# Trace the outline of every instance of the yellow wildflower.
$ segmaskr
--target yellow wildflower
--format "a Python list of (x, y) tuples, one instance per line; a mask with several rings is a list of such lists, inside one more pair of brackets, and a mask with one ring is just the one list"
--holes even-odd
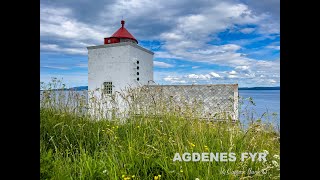
[(126, 177), (124, 176), (126, 175), (122, 175), (122, 178)]
[(154, 176), (154, 180), (158, 180), (160, 178), (158, 176)]
[(181, 168), (180, 172), (183, 173), (183, 170)]
[(194, 144), (190, 142), (189, 141), (190, 146), (195, 147), (195, 144)]
[(135, 175), (132, 175), (132, 178), (135, 178)]

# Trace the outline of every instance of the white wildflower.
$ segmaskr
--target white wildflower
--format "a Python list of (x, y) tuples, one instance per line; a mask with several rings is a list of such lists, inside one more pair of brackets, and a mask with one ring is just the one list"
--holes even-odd
[(105, 174), (107, 171), (108, 170), (104, 170), (103, 173)]
[(280, 157), (281, 156), (277, 155), (272, 156), (276, 159), (280, 159)]
[(266, 150), (263, 150), (264, 153), (268, 155), (270, 153)]
[(277, 162), (273, 160), (272, 163), (275, 167), (279, 167), (278, 163)]

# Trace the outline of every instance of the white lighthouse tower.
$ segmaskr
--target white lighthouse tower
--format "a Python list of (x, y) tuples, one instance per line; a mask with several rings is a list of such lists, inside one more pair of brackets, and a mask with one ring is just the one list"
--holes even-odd
[(93, 46), (87, 47), (88, 51), (88, 90), (92, 91), (98, 88), (102, 90), (107, 94), (112, 94), (118, 91), (120, 91), (129, 86), (132, 87), (136, 87), (142, 85), (147, 85), (148, 83), (153, 81), (153, 57), (154, 53), (138, 45), (138, 41), (130, 34), (124, 26), (125, 22), (123, 19), (121, 22), (122, 26), (110, 37), (104, 38), (104, 45)]

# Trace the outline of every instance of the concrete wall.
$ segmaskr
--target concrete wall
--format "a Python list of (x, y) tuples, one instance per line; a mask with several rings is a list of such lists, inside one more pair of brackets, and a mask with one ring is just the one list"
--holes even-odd
[(141, 112), (154, 114), (173, 111), (189, 117), (198, 117), (219, 120), (231, 119), (238, 120), (238, 84), (209, 84), (207, 85), (148, 85), (141, 89), (138, 93), (137, 109), (133, 110), (139, 113), (140, 110)]
[(173, 113), (179, 116), (191, 118), (193, 117), (216, 120), (222, 120), (229, 119), (238, 120), (238, 84), (219, 84), (217, 85), (149, 85), (131, 89), (127, 92), (116, 93), (112, 96), (103, 97), (102, 99), (97, 99), (98, 104), (87, 100), (91, 93), (87, 91), (78, 91), (74, 92), (70, 91), (54, 91), (50, 93), (50, 104), (46, 103), (46, 96), (43, 96), (43, 92), (40, 93), (40, 103), (42, 107), (48, 106), (63, 105), (60, 107), (66, 107), (66, 105), (77, 112), (86, 112), (83, 106), (86, 105), (90, 108), (89, 113), (97, 118), (104, 117), (111, 119), (113, 117), (127, 118), (129, 114), (139, 114), (160, 115), (168, 113)]

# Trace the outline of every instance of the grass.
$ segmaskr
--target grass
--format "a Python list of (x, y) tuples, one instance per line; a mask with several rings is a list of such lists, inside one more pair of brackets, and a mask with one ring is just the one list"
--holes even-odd
[[(98, 121), (86, 115), (76, 113), (55, 107), (43, 106), (40, 110), (40, 171), (41, 179), (140, 179), (144, 180), (159, 179), (202, 179), (280, 179), (280, 135), (271, 124), (260, 121), (252, 121), (245, 129), (239, 122), (235, 123), (227, 120), (223, 122), (205, 121), (195, 118), (190, 119), (173, 113), (165, 113), (154, 116), (144, 114), (137, 116), (130, 115), (125, 122), (115, 118), (111, 120), (102, 119)], [(181, 154), (186, 152), (214, 152), (232, 152), (236, 154), (237, 160), (233, 162), (186, 162), (172, 161), (176, 152)], [(245, 152), (268, 152), (267, 161), (263, 162), (253, 161), (250, 157), (244, 161), (240, 161), (240, 155)], [(265, 172), (263, 173), (252, 173), (254, 172)]]

